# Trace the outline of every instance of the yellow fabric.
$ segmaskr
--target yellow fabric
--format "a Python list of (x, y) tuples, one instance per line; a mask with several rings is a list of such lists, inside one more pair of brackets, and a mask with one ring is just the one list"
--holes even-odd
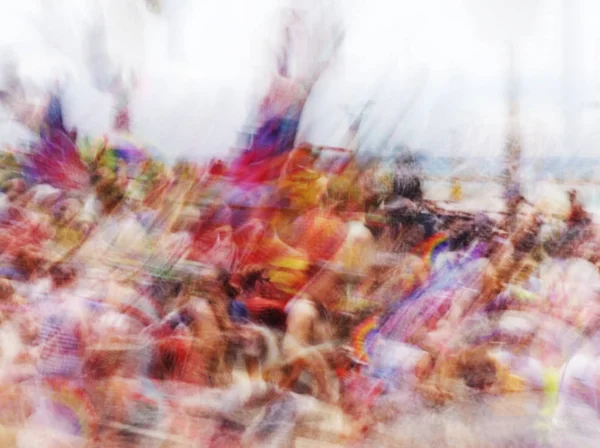
[(309, 170), (302, 170), (302, 171), (291, 174), (282, 180), (279, 185), (279, 189), (290, 201), (290, 207), (293, 209), (308, 209), (316, 207), (320, 202), (322, 196), (325, 191), (325, 186), (320, 174)]
[(297, 270), (304, 270), (308, 268), (309, 264), (308, 260), (302, 258), (296, 257), (281, 257), (272, 261), (270, 264), (276, 267)]
[(542, 415), (548, 416), (552, 415), (556, 407), (558, 400), (558, 395), (560, 383), (560, 372), (556, 369), (549, 369), (551, 368), (545, 370), (544, 377), (544, 382), (545, 402), (544, 407), (542, 411)]
[(284, 256), (275, 259), (269, 263), (273, 268), (269, 273), (269, 280), (284, 292), (292, 294), (296, 292), (306, 279), (306, 272), (309, 266), (309, 263), (307, 259), (300, 257), (288, 256)]
[(297, 292), (301, 283), (304, 281), (305, 277), (304, 273), (298, 272), (272, 271), (269, 274), (269, 280), (281, 291), (289, 294), (293, 294)]
[(279, 238), (277, 234), (273, 234), (258, 243), (252, 253), (246, 261), (247, 267), (252, 266), (261, 267), (266, 270), (269, 280), (276, 289), (283, 292), (287, 295), (296, 293), (304, 284), (306, 280), (307, 271), (309, 267), (309, 260), (306, 254), (286, 244)]

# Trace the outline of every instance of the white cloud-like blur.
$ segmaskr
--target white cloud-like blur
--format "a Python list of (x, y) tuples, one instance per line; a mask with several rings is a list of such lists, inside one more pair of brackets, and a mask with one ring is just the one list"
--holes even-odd
[[(518, 44), (521, 121), (525, 154), (565, 153), (565, 109), (571, 110), (569, 125), (574, 142), (568, 153), (596, 154), (600, 113), (596, 106), (600, 92), (600, 4), (595, 0), (566, 0), (575, 8), (577, 24), (568, 56), (568, 76), (564, 78), (565, 36), (564, 32), (565, 0), (490, 1), (466, 0), (309, 0), (288, 2), (300, 5), (307, 16), (311, 44), (296, 46), (292, 70), (299, 74), (307, 67), (325, 29), (339, 22), (345, 25), (346, 39), (339, 56), (313, 91), (301, 128), (301, 138), (318, 144), (341, 145), (353, 114), (372, 100), (362, 133), (364, 146), (375, 149), (386, 139), (428, 151), (449, 154), (497, 154), (502, 151), (506, 125), (506, 92), (508, 61), (505, 40), (510, 38)], [(0, 57), (13, 53), (32, 96), (61, 83), (64, 90), (66, 119), (83, 133), (98, 137), (111, 129), (113, 101), (108, 87), (116, 78), (126, 86), (138, 79), (132, 105), (133, 131), (141, 140), (155, 146), (169, 158), (184, 156), (199, 158), (226, 154), (274, 71), (274, 55), (281, 26), (283, 0), (163, 0), (160, 14), (149, 13), (143, 0), (0, 0)], [(14, 142), (24, 136), (15, 123), (0, 117), (0, 142)]]

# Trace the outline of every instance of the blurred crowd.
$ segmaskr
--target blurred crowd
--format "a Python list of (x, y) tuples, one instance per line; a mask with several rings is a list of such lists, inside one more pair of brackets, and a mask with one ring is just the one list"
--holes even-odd
[(126, 139), (112, 138), (85, 144), (63, 125), (59, 104), (50, 103), (34, 149), (4, 151), (0, 161), (0, 363), (0, 446), (36, 447), (91, 446), (287, 446), (332, 443), (354, 447), (376, 442), (386, 446), (595, 446), (598, 435), (598, 376), (596, 340), (600, 322), (597, 230), (574, 191), (568, 192), (570, 210), (567, 216), (555, 216), (517, 193), (508, 198), (504, 215), (451, 212), (425, 199), (418, 160), (406, 150), (391, 161), (364, 157), (345, 149), (293, 144), (294, 115), (268, 122), (253, 147), (232, 161), (180, 162), (170, 167)]

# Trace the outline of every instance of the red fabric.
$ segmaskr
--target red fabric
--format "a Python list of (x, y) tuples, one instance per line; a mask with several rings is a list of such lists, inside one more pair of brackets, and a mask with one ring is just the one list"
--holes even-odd
[(246, 306), (252, 320), (266, 324), (275, 327), (281, 327), (285, 326), (287, 315), (285, 311), (285, 308), (287, 301), (270, 299), (256, 296), (246, 300)]
[(162, 338), (158, 341), (157, 346), (160, 360), (170, 357), (172, 361), (173, 373), (173, 378), (169, 378), (181, 380), (183, 376), (183, 368), (186, 362), (188, 355), (191, 350), (191, 344), (190, 340), (187, 340), (176, 335), (172, 335)]
[(211, 250), (216, 243), (220, 230), (216, 229), (211, 229), (203, 232), (199, 235), (195, 235), (193, 242), (192, 250), (190, 256), (191, 259), (202, 258)]
[(253, 152), (242, 155), (230, 173), (235, 182), (262, 183), (278, 179), (281, 175), (283, 169), (288, 159), (289, 153), (286, 153), (261, 160), (255, 160), (259, 156)]
[(247, 310), (253, 315), (259, 315), (267, 310), (272, 310), (280, 312), (285, 313), (286, 302), (278, 300), (271, 299), (256, 296), (246, 301)]
[(188, 259), (228, 270), (232, 268), (237, 248), (233, 240), (231, 227), (215, 229), (205, 232), (193, 241)]
[(245, 259), (242, 268), (266, 266), (273, 260), (276, 258), (284, 255), (292, 249), (280, 241), (272, 238), (266, 237), (257, 233), (253, 242), (254, 244)]
[(209, 168), (208, 173), (213, 176), (221, 176), (225, 174), (227, 170), (227, 168), (224, 162), (220, 160), (219, 160), (212, 162)]

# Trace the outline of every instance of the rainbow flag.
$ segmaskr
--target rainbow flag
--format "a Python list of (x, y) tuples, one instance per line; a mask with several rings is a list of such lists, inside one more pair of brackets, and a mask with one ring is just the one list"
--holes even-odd
[(365, 362), (369, 362), (372, 357), (372, 344), (374, 339), (378, 333), (380, 320), (379, 315), (372, 315), (356, 327), (352, 335), (352, 347), (359, 360)]
[(423, 259), (428, 268), (431, 268), (439, 255), (447, 250), (449, 246), (449, 237), (444, 233), (437, 233), (415, 247), (412, 252), (416, 255)]

